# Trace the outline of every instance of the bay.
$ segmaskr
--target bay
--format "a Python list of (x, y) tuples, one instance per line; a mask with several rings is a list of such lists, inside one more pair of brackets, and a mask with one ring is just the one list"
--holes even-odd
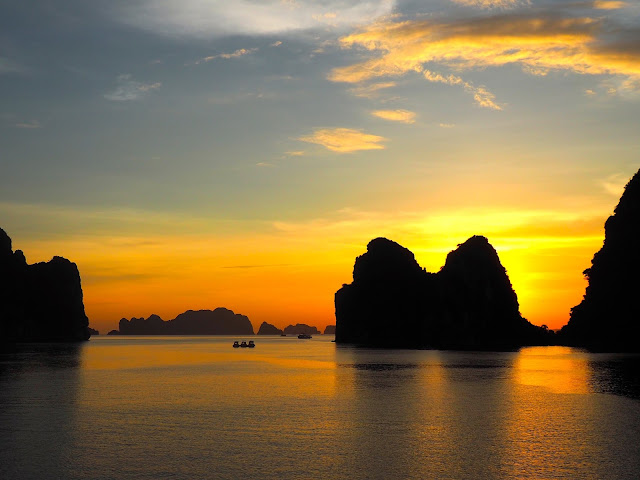
[(308, 341), (290, 337), (254, 337), (256, 349), (232, 349), (233, 337), (95, 337), (83, 344), (19, 345), (15, 350), (0, 354), (0, 479), (85, 479), (234, 478), (295, 479), (347, 478), (358, 479), (577, 479), (640, 479), (640, 356), (627, 354), (596, 354), (564, 347), (533, 347), (514, 352), (474, 352), (362, 349), (334, 344), (331, 336), (317, 336)]

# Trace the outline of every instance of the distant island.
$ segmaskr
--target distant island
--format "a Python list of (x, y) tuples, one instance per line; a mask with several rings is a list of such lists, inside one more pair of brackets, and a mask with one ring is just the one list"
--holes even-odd
[(165, 321), (157, 315), (153, 314), (146, 319), (142, 318), (121, 319), (119, 323), (119, 329), (110, 331), (107, 335), (254, 335), (253, 327), (248, 317), (235, 313), (231, 310), (224, 308), (217, 308), (213, 310), (189, 310), (180, 314), (172, 320)]
[(583, 272), (588, 280), (588, 286), (581, 303), (572, 308), (569, 322), (559, 332), (559, 341), (567, 345), (580, 346), (599, 351), (619, 351), (640, 352), (640, 302), (638, 296), (640, 287), (640, 170), (629, 181), (616, 208), (605, 224), (605, 238), (603, 246), (594, 256), (590, 267)]
[(335, 334), (336, 326), (334, 325), (327, 325), (323, 333), (325, 335), (333, 335)]
[(84, 307), (80, 276), (76, 264), (62, 257), (54, 256), (51, 261), (28, 265), (22, 250), (13, 251), (11, 239), (4, 230), (0, 228), (0, 342), (71, 342), (88, 340), (90, 336), (89, 323)]
[(310, 326), (306, 324), (297, 323), (296, 325), (290, 325), (284, 328), (284, 333), (287, 335), (298, 335), (302, 334), (311, 335), (319, 335), (320, 331), (314, 326)]
[(356, 259), (353, 272), (353, 283), (344, 286), (335, 294), (336, 330), (336, 342), (378, 347), (497, 350), (509, 350), (525, 345), (540, 345), (550, 343), (552, 334), (545, 329), (533, 325), (521, 316), (516, 295), (495, 250), (484, 236), (473, 236), (448, 255), (444, 267), (437, 273), (429, 273), (418, 265), (412, 252), (387, 238), (376, 238), (367, 245), (367, 252)]
[(273, 325), (266, 322), (263, 322), (260, 326), (257, 335), (281, 335), (283, 334), (283, 330), (278, 328)]

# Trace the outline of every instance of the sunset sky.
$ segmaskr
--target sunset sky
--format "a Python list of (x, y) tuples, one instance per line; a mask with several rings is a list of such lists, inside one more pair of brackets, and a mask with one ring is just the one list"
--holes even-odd
[(559, 328), (582, 297), (585, 285), (582, 273), (602, 244), (604, 220), (611, 214), (627, 181), (640, 165), (640, 1), (556, 1), (470, 0), (398, 1), (212, 0), (72, 0), (64, 2), (3, 2), (0, 8), (0, 225), (32, 264), (59, 255), (78, 263), (90, 325), (106, 333), (123, 317), (159, 315), (168, 320), (184, 310), (223, 306), (249, 316), (256, 330), (263, 320), (281, 327), (297, 322), (323, 327), (334, 322), (333, 294), (344, 283), (350, 283), (354, 260), (374, 237), (385, 236), (412, 250), (422, 267), (438, 272), (450, 250), (473, 234), (485, 235), (497, 250), (518, 295), (522, 314), (535, 324)]

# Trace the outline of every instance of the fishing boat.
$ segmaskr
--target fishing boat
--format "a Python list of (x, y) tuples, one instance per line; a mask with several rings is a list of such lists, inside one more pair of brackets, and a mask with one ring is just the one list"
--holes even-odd
[(311, 335), (305, 334), (299, 334), (298, 337), (300, 339), (311, 339), (312, 337)]
[(240, 346), (239, 342), (238, 341), (234, 341), (233, 346), (233, 348), (239, 348)]
[(255, 348), (255, 344), (254, 341), (249, 341), (247, 346), (249, 347), (247, 348)]
[(241, 348), (247, 348), (248, 346), (246, 341), (242, 341), (240, 345)]

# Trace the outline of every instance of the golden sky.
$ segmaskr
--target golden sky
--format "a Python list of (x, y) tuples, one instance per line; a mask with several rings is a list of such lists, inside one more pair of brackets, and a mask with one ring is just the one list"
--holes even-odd
[(115, 328), (120, 317), (159, 315), (168, 320), (185, 310), (224, 307), (249, 316), (256, 330), (263, 320), (281, 327), (300, 322), (323, 327), (334, 322), (333, 294), (350, 280), (354, 261), (373, 237), (385, 236), (412, 250), (421, 265), (434, 273), (443, 265), (447, 253), (472, 235), (485, 235), (497, 250), (518, 295), (522, 314), (534, 323), (560, 328), (584, 293), (583, 271), (602, 244), (605, 219), (611, 214), (626, 182), (640, 165), (640, 6), (635, 2), (607, 1), (584, 2), (497, 0), (472, 0), (339, 2), (281, 1), (250, 2), (117, 0), (107, 9), (86, 2), (61, 6), (53, 18), (45, 6), (0, 6), (0, 25), (10, 47), (0, 52), (0, 224), (31, 263), (62, 255), (79, 264), (90, 324), (103, 332)]

